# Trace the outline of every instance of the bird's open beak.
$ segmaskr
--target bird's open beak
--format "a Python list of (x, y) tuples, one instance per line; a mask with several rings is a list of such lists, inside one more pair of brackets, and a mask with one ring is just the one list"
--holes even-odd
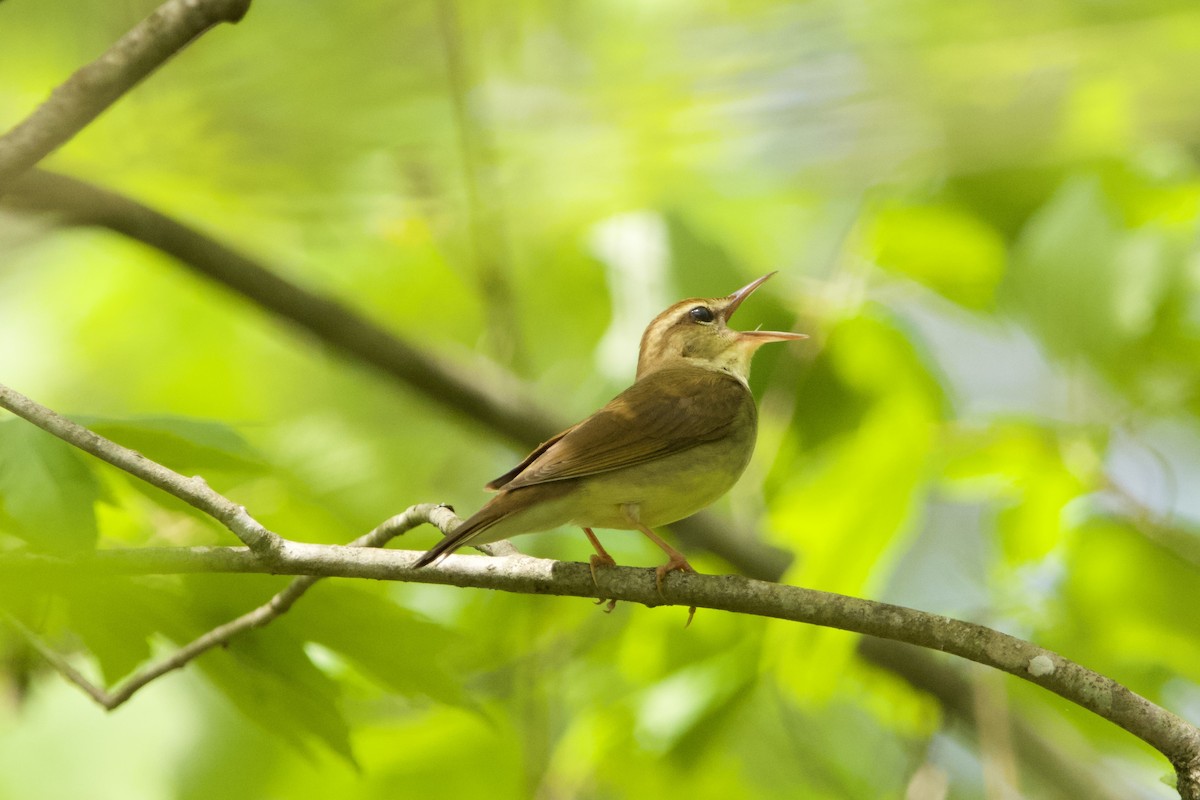
[[(753, 342), (758, 345), (776, 341), (792, 341), (809, 338), (806, 334), (797, 333), (754, 330), (756, 331), (737, 331), (737, 338)], [(771, 272), (757, 279), (733, 293), (727, 298), (728, 302), (723, 311), (723, 315), (726, 322), (730, 319), (745, 299), (777, 272)]]

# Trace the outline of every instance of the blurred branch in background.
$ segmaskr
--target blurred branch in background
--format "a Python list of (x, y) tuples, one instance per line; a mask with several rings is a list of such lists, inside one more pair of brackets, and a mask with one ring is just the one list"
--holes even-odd
[(169, 0), (120, 39), (101, 57), (79, 69), (28, 117), (0, 138), (0, 194), (7, 190), (7, 183), (68, 141), (114, 102), (158, 67), (209, 29), (222, 22), (237, 23), (248, 10), (251, 0)]
[(48, 212), (63, 224), (102, 227), (160, 250), (194, 272), (237, 293), (315, 336), (317, 339), (376, 368), (422, 394), (438, 408), (450, 410), (513, 443), (522, 445), (547, 439), (562, 427), (527, 395), (518, 382), (497, 369), (486, 373), (480, 364), (460, 369), (425, 353), (332, 298), (321, 296), (280, 277), (278, 271), (191, 227), (134, 200), (74, 178), (39, 170), (18, 179), (4, 203), (17, 211)]
[[(2, 204), (16, 211), (47, 213), (64, 225), (99, 226), (149, 245), (175, 258), (180, 264), (233, 291), (317, 337), (321, 341), (372, 366), (425, 396), (437, 409), (448, 409), (519, 446), (532, 447), (568, 425), (537, 404), (517, 379), (498, 369), (485, 370), (478, 362), (467, 369), (425, 353), (336, 300), (316, 294), (280, 277), (278, 272), (214, 238), (134, 200), (74, 178), (36, 169), (16, 181)], [(732, 524), (707, 511), (672, 525), (686, 543), (711, 551), (751, 577), (778, 581), (792, 560), (790, 552), (729, 530)]]

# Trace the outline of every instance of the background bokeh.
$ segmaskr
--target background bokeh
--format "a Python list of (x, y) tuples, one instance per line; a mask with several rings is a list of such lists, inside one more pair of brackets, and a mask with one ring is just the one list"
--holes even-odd
[[(1047, 646), (1200, 723), (1200, 260), (1195, 242), (1200, 209), (1200, 8), (1185, 0), (876, 0), (872, 2), (288, 2), (257, 0), (242, 23), (211, 31), (89, 126), (45, 166), (129, 195), (261, 259), (291, 281), (344, 303), (449, 364), (519, 376), (542, 405), (568, 423), (595, 409), (630, 381), (642, 326), (679, 297), (723, 295), (771, 269), (780, 271), (739, 313), (740, 325), (808, 331), (809, 342), (763, 350), (751, 380), (762, 410), (758, 454), (740, 485), (716, 507), (731, 529), (787, 551), (785, 582), (895, 602), (987, 624)], [(0, 798), (399, 797), (598, 798), (642, 796), (836, 798), (1172, 797), (1166, 761), (1129, 735), (1033, 686), (926, 654), (878, 653), (847, 633), (703, 611), (686, 631), (682, 610), (620, 606), (607, 617), (587, 602), (434, 587), (324, 581), (281, 620), (154, 684), (109, 715), (52, 672), (8, 626), (0, 627)], [(228, 494), (282, 536), (344, 543), (414, 502), (447, 501), (468, 512), (523, 451), (445, 404), (429, 401), (140, 243), (0, 205), (0, 381)], [(0, 419), (0, 550), (233, 543), (222, 529), (12, 418)], [(181, 576), (0, 588), (0, 603), (91, 676), (113, 683), (141, 663), (262, 602), (284, 581), (260, 576)], [(154, 7), (153, 2), (0, 3), (0, 127), (8, 128)], [(576, 531), (517, 542), (534, 554), (582, 560), (590, 549)], [(611, 533), (604, 539), (620, 563), (656, 565), (661, 555), (640, 537)], [(438, 534), (425, 527), (396, 545), (424, 549)], [(730, 563), (696, 551), (701, 572), (732, 571)]]

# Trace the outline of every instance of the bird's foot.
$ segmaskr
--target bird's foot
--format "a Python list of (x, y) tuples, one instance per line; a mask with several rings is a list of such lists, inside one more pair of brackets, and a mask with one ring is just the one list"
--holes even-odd
[[(602, 554), (595, 554), (590, 557), (589, 562), (589, 566), (594, 585), (599, 588), (596, 570), (616, 566), (614, 559), (605, 552)], [(617, 603), (617, 599), (607, 598), (597, 598), (596, 605), (605, 604), (604, 613), (611, 613), (614, 609)]]
[[(596, 551), (596, 554), (591, 556), (589, 560), (589, 565), (594, 585), (598, 588), (597, 569), (612, 567), (616, 565), (615, 561), (608, 553), (590, 528), (583, 526), (583, 531)], [(610, 598), (597, 598), (596, 604), (606, 604), (605, 613), (611, 613), (616, 606), (617, 600)]]
[[(667, 563), (656, 568), (656, 584), (659, 595), (664, 597), (663, 592), (663, 578), (670, 572), (674, 571), (687, 572), (695, 574), (695, 570), (681, 553), (674, 552)], [(691, 625), (696, 610), (696, 606), (690, 606), (685, 628)]]
[(663, 583), (664, 577), (670, 572), (676, 571), (692, 573), (695, 575), (696, 571), (682, 555), (677, 552), (673, 554), (668, 562), (656, 568), (656, 584), (659, 595), (662, 596)]
[(603, 555), (593, 554), (588, 561), (593, 582), (598, 588), (597, 570), (616, 566), (615, 560), (605, 552)]

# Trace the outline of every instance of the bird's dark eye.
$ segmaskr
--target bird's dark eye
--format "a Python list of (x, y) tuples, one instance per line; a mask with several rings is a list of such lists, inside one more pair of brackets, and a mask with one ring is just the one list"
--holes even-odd
[(710, 309), (704, 306), (698, 306), (693, 308), (688, 312), (692, 320), (701, 323), (710, 323), (714, 321), (714, 314)]

